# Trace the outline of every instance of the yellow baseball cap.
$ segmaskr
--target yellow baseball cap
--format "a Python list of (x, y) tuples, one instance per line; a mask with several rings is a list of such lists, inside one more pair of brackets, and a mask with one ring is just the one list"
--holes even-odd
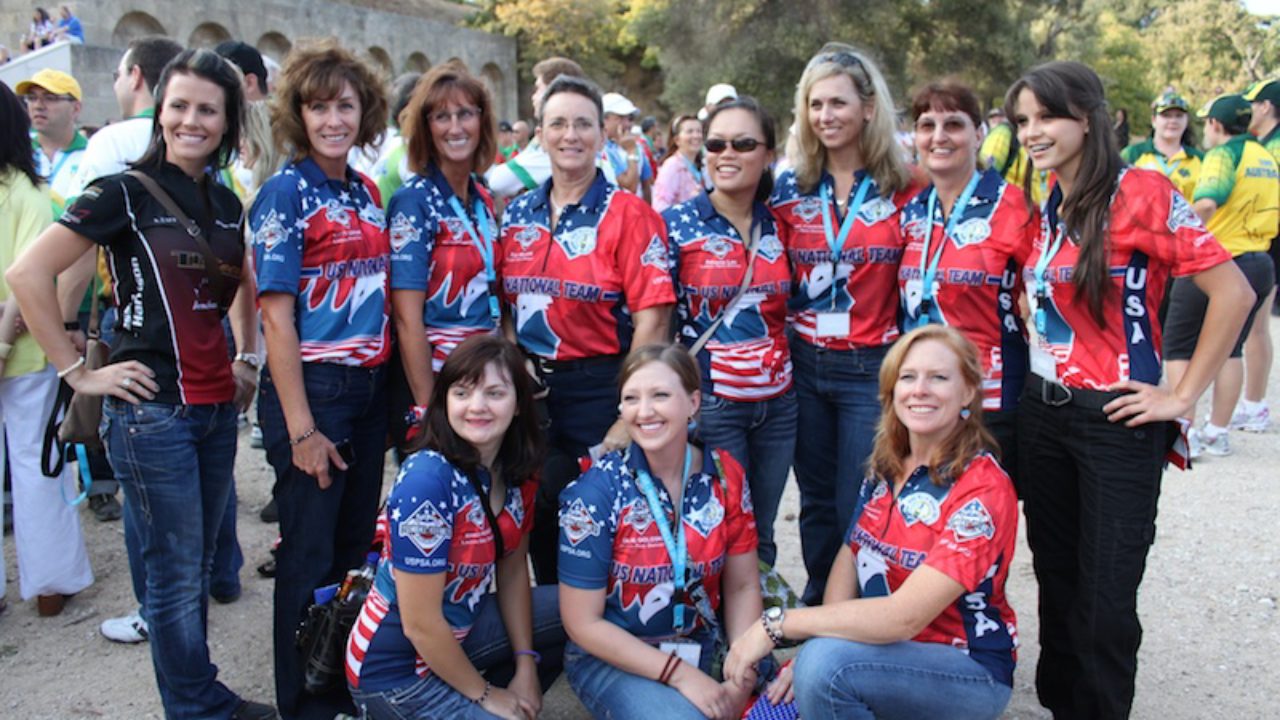
[(82, 100), (82, 90), (78, 82), (71, 76), (60, 71), (44, 68), (34, 74), (31, 79), (19, 82), (15, 88), (16, 95), (27, 95), (32, 87), (39, 87), (53, 94), (72, 96), (77, 101)]

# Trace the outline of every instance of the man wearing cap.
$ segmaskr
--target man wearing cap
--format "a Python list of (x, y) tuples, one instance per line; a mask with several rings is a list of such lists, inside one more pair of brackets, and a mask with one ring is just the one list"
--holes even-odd
[[(988, 114), (988, 119), (991, 124), (979, 150), (978, 162), (981, 167), (995, 170), (1009, 183), (1021, 189), (1027, 183), (1029, 159), (1025, 150), (1018, 141), (1016, 131), (1001, 110), (998, 115)], [(1038, 205), (1048, 196), (1049, 182), (1049, 173), (1030, 168), (1031, 196), (1034, 203)]]
[(39, 174), (48, 181), (56, 209), (60, 212), (70, 191), (74, 188), (74, 180), (87, 144), (86, 137), (76, 129), (81, 108), (82, 92), (79, 83), (71, 76), (60, 71), (46, 68), (35, 73), (30, 79), (18, 83), (14, 89), (24, 100), (33, 130), (32, 142)]
[(1121, 152), (1123, 159), (1136, 167), (1157, 170), (1169, 178), (1183, 195), (1190, 199), (1195, 189), (1199, 175), (1203, 154), (1192, 145), (1192, 139), (1189, 129), (1189, 106), (1184, 97), (1169, 89), (1152, 101), (1152, 137), (1148, 140), (1130, 145)]
[(514, 129), (511, 123), (507, 120), (503, 120), (498, 123), (498, 142), (497, 155), (495, 162), (501, 163), (507, 161), (519, 154), (520, 148), (516, 141)]
[(631, 131), (631, 119), (638, 111), (635, 105), (623, 95), (611, 92), (605, 94), (602, 98), (604, 116), (605, 152), (613, 168), (617, 185), (623, 189), (634, 194), (640, 194), (641, 184), (644, 179), (644, 163), (637, 144), (637, 138)]
[(726, 83), (718, 83), (713, 85), (709, 88), (705, 97), (704, 106), (698, 111), (697, 116), (699, 120), (706, 122), (711, 110), (721, 104), (738, 98), (738, 93), (733, 85)]
[(214, 51), (237, 66), (242, 71), (245, 100), (249, 102), (255, 102), (267, 99), (268, 92), (267, 83), (267, 69), (261, 54), (257, 49), (241, 41), (225, 41), (215, 47)]
[[(1280, 227), (1280, 176), (1275, 159), (1247, 132), (1251, 114), (1249, 102), (1239, 95), (1223, 95), (1210, 102), (1197, 115), (1205, 120), (1205, 143), (1207, 149), (1193, 197), (1194, 212), (1208, 224), (1208, 229), (1230, 253), (1258, 297), (1228, 359), (1214, 380), (1212, 410), (1202, 430), (1189, 434), (1191, 455), (1230, 455), (1227, 430), (1243, 384), (1242, 346), (1259, 307), (1275, 285), (1275, 271), (1265, 251)], [(1171, 386), (1177, 386), (1185, 373), (1201, 329), (1208, 299), (1188, 278), (1176, 278), (1171, 288), (1164, 340), (1164, 356)]]

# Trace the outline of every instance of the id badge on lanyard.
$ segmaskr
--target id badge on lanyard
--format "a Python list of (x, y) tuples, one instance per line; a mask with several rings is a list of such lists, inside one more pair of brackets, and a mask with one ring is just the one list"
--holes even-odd
[(1030, 347), (1030, 363), (1032, 372), (1046, 379), (1057, 381), (1057, 362), (1047, 338), (1048, 324), (1047, 311), (1045, 307), (1051, 289), (1049, 279), (1050, 263), (1060, 250), (1067, 234), (1066, 230), (1061, 228), (1057, 210), (1062, 199), (1061, 188), (1056, 185), (1045, 204), (1045, 221), (1048, 231), (1045, 246), (1032, 271), (1034, 290), (1029, 296), (1035, 331), (1035, 340)]
[(849, 335), (851, 328), (851, 316), (852, 308), (842, 311), (836, 309), (837, 273), (846, 240), (855, 223), (861, 207), (870, 188), (871, 180), (869, 176), (859, 182), (855, 195), (841, 224), (838, 234), (834, 232), (831, 218), (833, 214), (832, 203), (828, 186), (823, 182), (820, 190), (824, 235), (830, 249), (832, 269), (830, 310), (817, 312), (816, 334), (820, 338), (843, 338)]
[(700, 661), (702, 648), (700, 644), (696, 642), (685, 640), (669, 641), (660, 643), (659, 650), (665, 654), (670, 654), (674, 652), (680, 659), (696, 668), (700, 667)]
[(922, 327), (938, 320), (933, 312), (935, 305), (934, 286), (941, 257), (950, 237), (954, 237), (955, 231), (976, 189), (981, 176), (976, 170), (962, 192), (953, 205), (950, 217), (944, 219), (943, 234), (931, 258), (929, 248), (933, 232), (934, 217), (937, 210), (937, 188), (931, 190), (927, 203), (927, 213), (924, 239), (920, 254), (920, 302), (915, 327)]
[[(686, 492), (682, 492), (678, 504), (673, 497), (675, 531), (667, 522), (653, 479), (647, 471), (641, 469), (637, 473), (636, 484), (646, 498), (654, 524), (658, 527), (665, 548), (672, 563), (673, 577), (673, 630), (677, 636), (685, 632), (685, 613), (688, 597), (687, 589), (689, 560), (686, 534), (682, 511), (682, 506), (686, 499)], [(681, 486), (687, 490), (687, 481), (692, 463), (692, 449), (686, 446)]]

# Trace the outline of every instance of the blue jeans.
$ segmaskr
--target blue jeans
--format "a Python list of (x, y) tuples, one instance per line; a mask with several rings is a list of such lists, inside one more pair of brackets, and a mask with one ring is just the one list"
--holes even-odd
[(773, 527), (790, 469), (796, 442), (797, 401), (795, 388), (777, 397), (757, 402), (730, 400), (713, 395), (704, 389), (702, 406), (698, 420), (698, 434), (708, 448), (717, 448), (726, 451), (743, 466), (751, 494), (759, 539), (759, 559), (772, 566), (776, 558), (776, 546), (773, 540)]
[[(629, 673), (593, 656), (574, 643), (569, 641), (565, 651), (565, 669), (568, 680), (575, 693), (594, 718), (607, 718), (611, 720), (652, 720), (659, 717), (663, 720), (705, 720), (705, 716), (675, 688), (661, 683), (654, 679)], [(709, 673), (711, 660), (715, 656), (716, 636), (710, 632), (702, 637), (701, 670)]]
[(824, 350), (794, 336), (791, 346), (798, 402), (798, 428), (804, 428), (796, 437), (794, 467), (801, 498), (800, 529), (803, 559), (809, 577), (801, 600), (810, 605), (820, 604), (829, 572), (855, 509), (881, 411), (878, 397), (879, 371), (888, 346), (844, 351)]
[(318, 587), (340, 582), (348, 571), (363, 564), (371, 545), (382, 484), (387, 430), (385, 379), (383, 368), (371, 369), (324, 363), (303, 363), (303, 387), (318, 430), (336, 444), (349, 438), (355, 458), (346, 472), (330, 467), (331, 486), (321, 491), (315, 478), (293, 466), (290, 440), (277, 390), (269, 370), (262, 372), (258, 410), (267, 458), (279, 478), (275, 493), (280, 516), (281, 543), (278, 550), (274, 617), (275, 677), (278, 706), (283, 718), (320, 718), (330, 720), (339, 712), (354, 712), (345, 686), (320, 696), (304, 692), (304, 661), (295, 644), (295, 633)]
[(109, 397), (104, 403), (103, 435), (112, 468), (125, 493), (125, 519), (138, 545), (138, 555), (129, 559), (142, 565), (134, 576), (144, 575), (150, 646), (160, 696), (168, 718), (229, 718), (239, 701), (237, 696), (217, 680), (217, 668), (210, 660), (206, 636), (210, 572), (217, 534), (231, 487), (237, 443), (236, 412), (232, 404), (208, 405), (129, 404)]
[[(394, 690), (369, 692), (356, 689), (351, 692), (363, 719), (370, 720), (425, 720), (431, 718), (487, 719), (495, 717), (434, 674)], [(473, 626), (461, 646), (474, 667), (496, 686), (507, 687), (514, 675), (515, 667), (508, 636), (495, 594), (488, 594), (483, 598)], [(542, 656), (537, 670), (543, 693), (549, 689), (561, 672), (566, 638), (559, 615), (557, 585), (545, 585), (532, 588), (533, 648)]]
[(844, 720), (886, 720), (940, 717), (973, 719), (999, 718), (1011, 697), (1011, 687), (995, 680), (985, 668), (961, 650), (942, 644), (907, 641), (884, 645), (868, 644), (832, 638), (815, 638), (806, 642), (797, 657), (794, 667), (794, 687), (798, 709), (802, 718), (840, 718)]

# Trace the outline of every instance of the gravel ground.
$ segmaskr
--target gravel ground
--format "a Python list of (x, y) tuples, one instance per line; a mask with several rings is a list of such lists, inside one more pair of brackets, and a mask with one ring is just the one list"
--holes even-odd
[[(1232, 433), (1233, 457), (1208, 459), (1189, 472), (1166, 472), (1156, 538), (1138, 603), (1145, 627), (1133, 716), (1137, 718), (1275, 718), (1280, 673), (1266, 669), (1280, 660), (1280, 629), (1276, 608), (1280, 590), (1280, 552), (1273, 541), (1280, 498), (1278, 429), (1264, 435)], [(130, 611), (133, 606), (121, 523), (98, 523), (85, 508), (82, 521), (97, 581), (69, 603), (61, 617), (38, 618), (33, 602), (20, 603), (12, 537), (5, 542), (5, 562), (9, 563), (8, 611), (0, 617), (0, 718), (162, 718), (147, 645), (115, 645), (97, 632), (100, 621)], [(269, 497), (271, 479), (261, 452), (249, 448), (247, 429), (242, 435), (237, 470), (239, 497), (239, 535), (246, 557), (242, 598), (232, 605), (211, 605), (209, 621), (210, 649), (224, 683), (247, 698), (270, 701), (273, 695), (271, 651), (271, 581), (260, 578), (253, 568), (265, 558), (276, 529), (259, 521), (256, 514)], [(1035, 583), (1025, 542), (1021, 542), (1008, 585), (1022, 640), (1014, 693), (1006, 718), (1048, 718), (1035, 699), (1033, 677), (1038, 654)], [(790, 484), (777, 526), (782, 572), (799, 587), (803, 579), (796, 522), (798, 495)], [(572, 719), (587, 716), (562, 680), (546, 698), (543, 717)]]

